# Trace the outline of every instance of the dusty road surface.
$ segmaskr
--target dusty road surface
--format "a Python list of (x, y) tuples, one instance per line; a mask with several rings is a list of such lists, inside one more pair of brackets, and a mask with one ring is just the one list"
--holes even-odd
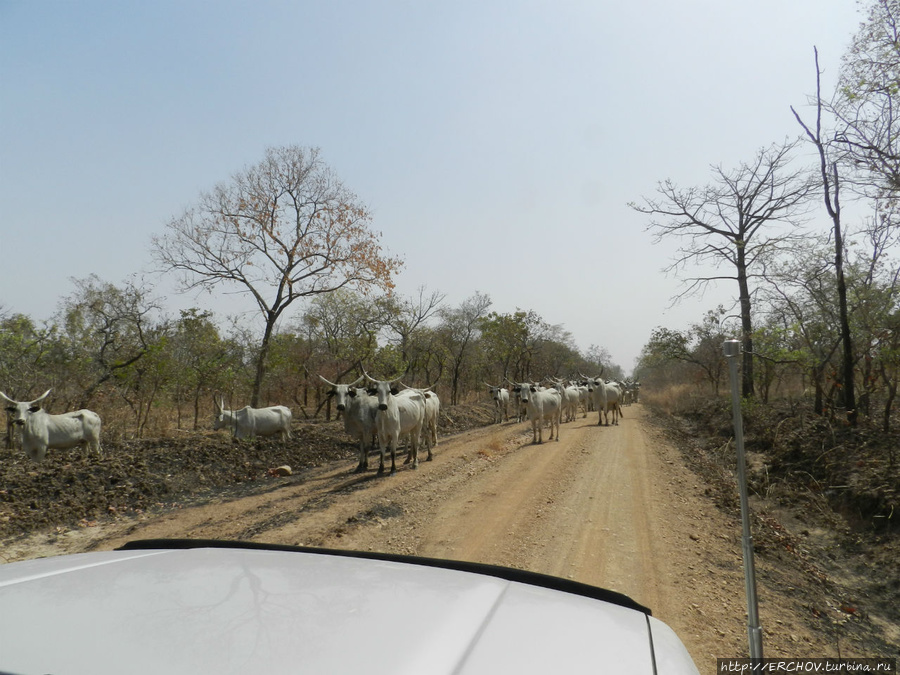
[[(254, 493), (133, 519), (124, 519), (55, 536), (44, 551), (36, 538), (4, 553), (7, 560), (53, 554), (112, 549), (132, 539), (176, 537), (231, 539), (401, 553), (503, 565), (564, 577), (622, 592), (648, 607), (681, 636), (702, 674), (715, 672), (715, 657), (746, 656), (747, 640), (739, 523), (718, 510), (704, 493), (704, 484), (685, 467), (681, 456), (648, 421), (641, 405), (627, 406), (619, 426), (599, 427), (596, 414), (561, 425), (560, 439), (533, 445), (529, 423), (505, 423), (439, 439), (433, 462), (423, 462), (417, 471), (403, 465), (394, 477), (352, 474), (355, 463), (335, 463), (301, 475), (273, 479)], [(761, 592), (767, 656), (829, 656), (835, 650), (809, 631), (788, 596)]]

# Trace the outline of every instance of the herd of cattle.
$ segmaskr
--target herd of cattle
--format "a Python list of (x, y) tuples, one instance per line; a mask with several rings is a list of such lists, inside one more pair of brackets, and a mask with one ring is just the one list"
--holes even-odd
[(580, 406), (586, 418), (588, 412), (594, 411), (598, 412), (598, 424), (610, 424), (609, 418), (612, 413), (613, 424), (618, 424), (622, 404), (637, 402), (640, 384), (604, 380), (600, 377), (582, 377), (567, 383), (558, 379), (546, 379), (548, 386), (527, 382), (519, 383), (509, 382), (509, 388), (487, 384), (494, 402), (497, 422), (509, 421), (509, 409), (512, 404), (517, 421), (531, 420), (534, 443), (542, 443), (543, 428), (545, 423), (550, 426), (550, 440), (559, 440), (559, 425), (563, 418), (567, 422), (575, 420)]
[[(407, 462), (418, 468), (418, 452), (424, 442), (429, 462), (433, 457), (432, 449), (437, 443), (437, 427), (441, 402), (431, 386), (423, 389), (405, 386), (400, 379), (378, 380), (365, 373), (350, 384), (337, 384), (319, 376), (330, 388), (329, 393), (343, 417), (345, 431), (357, 442), (359, 451), (357, 473), (368, 470), (368, 450), (377, 443), (380, 454), (379, 473), (384, 473), (386, 452), (390, 448), (392, 476), (396, 471), (396, 452), (401, 439), (407, 442)], [(557, 379), (545, 380), (546, 385), (533, 382), (509, 383), (509, 387), (487, 385), (495, 407), (495, 422), (509, 421), (511, 407), (518, 421), (531, 420), (534, 443), (543, 443), (543, 425), (550, 425), (550, 440), (559, 440), (559, 424), (575, 420), (580, 407), (585, 418), (590, 411), (598, 412), (598, 424), (617, 424), (622, 405), (637, 401), (640, 384), (583, 377), (567, 383)], [(6, 402), (11, 424), (19, 430), (23, 450), (35, 461), (43, 461), (48, 449), (64, 449), (83, 446), (100, 456), (100, 417), (89, 409), (51, 415), (43, 409), (42, 402), (50, 394), (49, 390), (40, 397), (28, 402), (16, 401), (0, 392)], [(291, 438), (292, 413), (285, 405), (260, 408), (225, 409), (224, 401), (216, 400), (213, 429), (230, 429), (235, 439), (279, 436), (283, 442)]]

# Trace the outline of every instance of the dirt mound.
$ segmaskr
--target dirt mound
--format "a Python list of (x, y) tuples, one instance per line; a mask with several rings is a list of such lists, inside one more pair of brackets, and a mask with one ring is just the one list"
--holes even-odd
[[(900, 436), (867, 426), (865, 422), (855, 429), (786, 405), (750, 405), (745, 408), (743, 419), (751, 502), (752, 530), (759, 574), (784, 594), (802, 594), (808, 624), (816, 630), (833, 634), (836, 645), (851, 639), (862, 644), (872, 644), (873, 653), (885, 653), (886, 645), (900, 640), (900, 472), (893, 456)], [(735, 456), (731, 407), (727, 402), (717, 401), (692, 414), (673, 417), (659, 414), (655, 419), (679, 447), (688, 466), (706, 481), (706, 493), (714, 498), (719, 507), (739, 519), (740, 510), (735, 481)], [(875, 616), (888, 619), (882, 626)]]

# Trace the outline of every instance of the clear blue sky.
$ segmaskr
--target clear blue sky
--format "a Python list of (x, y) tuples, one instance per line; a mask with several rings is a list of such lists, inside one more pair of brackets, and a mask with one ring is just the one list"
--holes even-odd
[[(477, 291), (490, 295), (494, 311), (532, 310), (572, 333), (578, 346), (601, 345), (628, 373), (655, 325), (684, 328), (735, 291), (729, 286), (669, 309), (679, 283), (661, 272), (674, 254), (675, 243), (652, 245), (645, 217), (627, 208), (667, 177), (684, 187), (709, 183), (711, 164), (730, 168), (752, 159), (759, 148), (800, 133), (788, 106), (804, 107), (815, 86), (813, 47), (818, 46), (826, 87), (833, 83), (840, 60), (861, 18), (852, 0), (762, 0), (749, 4), (718, 0), (534, 1), (463, 0), (454, 2), (372, 1), (62, 1), (0, 0), (0, 307), (46, 320), (74, 289), (71, 279), (95, 274), (114, 285), (151, 267), (150, 238), (209, 188), (262, 159), (265, 147), (296, 144), (321, 147), (323, 158), (372, 210), (385, 248), (405, 259), (397, 290), (410, 297), (421, 285), (444, 293), (453, 307)], [(235, 303), (173, 294), (164, 280), (158, 287), (172, 309), (199, 306), (226, 313)]]

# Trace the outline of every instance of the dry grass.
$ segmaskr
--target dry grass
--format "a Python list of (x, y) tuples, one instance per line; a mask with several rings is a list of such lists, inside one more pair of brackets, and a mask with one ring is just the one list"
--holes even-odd
[(709, 399), (708, 389), (699, 389), (696, 385), (686, 384), (670, 385), (665, 389), (654, 389), (646, 388), (641, 390), (641, 402), (657, 408), (669, 414), (680, 414), (697, 409), (702, 401)]

